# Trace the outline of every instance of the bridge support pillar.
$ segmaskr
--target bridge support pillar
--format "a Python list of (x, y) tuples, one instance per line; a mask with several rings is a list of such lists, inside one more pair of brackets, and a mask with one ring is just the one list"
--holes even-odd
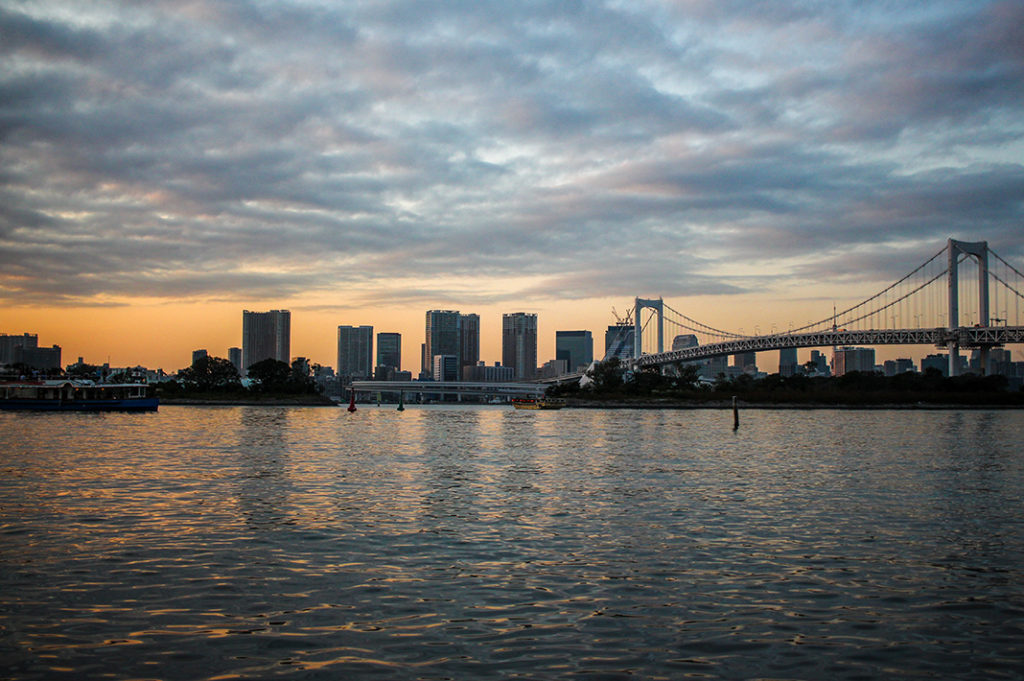
[[(978, 326), (987, 327), (990, 321), (989, 310), (988, 279), (988, 253), (987, 242), (965, 242), (949, 239), (947, 248), (948, 252), (948, 329), (950, 333), (950, 339), (947, 343), (949, 359), (949, 376), (956, 376), (959, 372), (959, 346), (955, 332), (959, 325), (959, 297), (958, 274), (959, 259), (961, 254), (975, 257), (978, 262), (979, 315)], [(981, 348), (980, 357), (982, 373), (987, 373), (988, 355), (988, 348)]]
[(634, 359), (638, 359), (642, 353), (642, 332), (643, 328), (641, 320), (641, 309), (646, 307), (654, 309), (657, 313), (657, 351), (659, 354), (664, 352), (664, 309), (663, 298), (653, 299), (643, 299), (638, 297), (635, 299), (634, 314)]

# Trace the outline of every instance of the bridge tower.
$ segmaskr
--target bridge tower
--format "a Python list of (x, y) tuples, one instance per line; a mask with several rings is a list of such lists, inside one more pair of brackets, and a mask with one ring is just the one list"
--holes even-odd
[(640, 312), (642, 308), (650, 308), (656, 310), (657, 314), (657, 353), (664, 353), (664, 309), (663, 298), (653, 299), (645, 299), (637, 297), (635, 300), (634, 315), (634, 359), (638, 359), (642, 353), (642, 325)]
[[(959, 342), (956, 336), (956, 331), (959, 326), (959, 292), (958, 271), (960, 255), (973, 256), (978, 260), (979, 324), (984, 327), (989, 326), (988, 261), (987, 241), (977, 242), (963, 242), (950, 238), (948, 242), (948, 323), (949, 338), (947, 344), (949, 359), (949, 376), (956, 376), (959, 369)], [(988, 374), (989, 347), (981, 346), (979, 354), (982, 374)]]

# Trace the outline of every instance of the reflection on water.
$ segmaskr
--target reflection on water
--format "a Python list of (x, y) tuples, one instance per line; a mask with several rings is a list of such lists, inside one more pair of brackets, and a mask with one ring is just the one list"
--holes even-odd
[(1019, 678), (1024, 649), (1024, 522), (1019, 511), (1024, 482), (1019, 436), (1024, 414), (1008, 411), (750, 411), (735, 433), (728, 412), (573, 410), (529, 413), (503, 408), (454, 406), (395, 409), (209, 408), (165, 407), (155, 414), (0, 414), (0, 665), (9, 679), (92, 678), (497, 678), (870, 678), (911, 676)]

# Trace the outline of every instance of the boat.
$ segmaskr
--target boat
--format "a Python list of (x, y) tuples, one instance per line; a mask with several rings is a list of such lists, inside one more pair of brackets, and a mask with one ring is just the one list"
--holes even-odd
[(561, 399), (551, 398), (514, 398), (512, 401), (514, 408), (528, 410), (555, 410), (560, 409), (565, 406), (565, 401)]
[(89, 381), (67, 379), (25, 380), (0, 382), (0, 410), (86, 411), (157, 411), (160, 399), (153, 394), (147, 383), (97, 383)]

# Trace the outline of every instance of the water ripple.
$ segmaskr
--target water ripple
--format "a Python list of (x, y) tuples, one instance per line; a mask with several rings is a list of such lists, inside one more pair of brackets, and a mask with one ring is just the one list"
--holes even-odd
[(166, 407), (151, 415), (0, 414), (0, 664), (9, 679), (90, 678), (136, 679), (339, 678), (423, 679), (818, 678), (856, 679), (885, 677), (1024, 678), (1024, 521), (1018, 512), (1024, 475), (1017, 439), (1024, 416), (1013, 412), (755, 412), (733, 433), (730, 414), (708, 412), (564, 411), (534, 414), (477, 407), (342, 410)]

